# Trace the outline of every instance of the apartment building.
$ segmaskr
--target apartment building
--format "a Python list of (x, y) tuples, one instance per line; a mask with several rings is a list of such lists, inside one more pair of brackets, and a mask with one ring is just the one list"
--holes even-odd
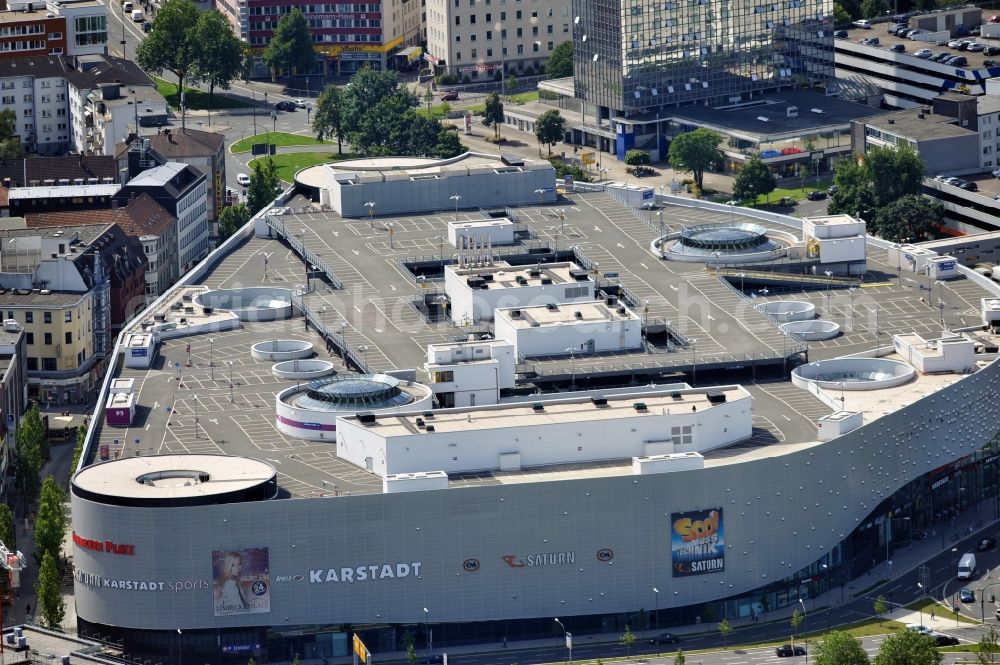
[(521, 73), (529, 67), (538, 72), (557, 45), (572, 38), (571, 0), (544, 2), (536, 0), (427, 0), (427, 52), (423, 58), (435, 66), (436, 73), (449, 73), (472, 80), (493, 80), (499, 71)]
[(177, 275), (183, 274), (189, 270), (209, 252), (209, 237), (207, 215), (207, 176), (194, 167), (178, 162), (167, 162), (166, 164), (143, 171), (126, 183), (115, 197), (121, 206), (145, 193), (176, 218), (177, 266)]
[(127, 170), (130, 177), (134, 177), (143, 170), (170, 162), (184, 163), (194, 167), (207, 176), (209, 236), (215, 239), (218, 235), (218, 216), (222, 209), (226, 190), (225, 138), (222, 134), (192, 129), (167, 128), (151, 135), (142, 136), (137, 140), (134, 134), (118, 145), (116, 155), (119, 171)]
[(0, 189), (7, 204), (0, 200), (0, 216), (21, 216), (34, 212), (55, 212), (63, 210), (78, 211), (111, 207), (113, 196), (119, 188), (114, 158), (78, 155), (69, 155), (57, 157), (34, 157), (0, 162)]
[(5, 320), (16, 321), (24, 329), (29, 396), (54, 404), (86, 402), (90, 392), (99, 382), (105, 367), (105, 356), (110, 348), (110, 284), (99, 253), (81, 251), (111, 232), (111, 226), (82, 227), (51, 231), (22, 228), (0, 230), (0, 304)]
[(111, 56), (102, 55), (75, 58), (67, 63), (68, 109), (71, 128), (70, 144), (73, 151), (98, 155), (115, 155), (115, 147), (138, 125), (145, 126), (165, 124), (168, 116), (166, 100), (157, 92), (153, 80), (133, 62)]
[[(367, 65), (376, 69), (387, 69), (393, 62), (395, 54), (406, 48), (419, 45), (422, 40), (422, 0), (386, 0), (382, 2), (313, 4), (295, 0), (239, 0), (238, 16), (229, 15), (230, 21), (239, 26), (239, 33), (253, 54), (252, 75), (257, 76), (267, 75), (267, 70), (260, 58), (270, 39), (281, 16), (295, 9), (302, 11), (309, 23), (316, 54), (324, 75), (348, 75)], [(226, 3), (218, 3), (216, 8), (225, 13), (228, 8)]]
[(0, 59), (53, 55), (81, 55), (103, 53), (107, 45), (107, 6), (95, 0), (56, 0), (46, 1), (10, 0), (0, 14)]
[(8, 478), (8, 469), (11, 463), (16, 446), (16, 426), (19, 418), (24, 411), (27, 400), (27, 390), (25, 336), (20, 325), (12, 321), (7, 321), (0, 329), (0, 501), (10, 503), (7, 498), (8, 486), (3, 480)]
[(69, 149), (70, 141), (65, 60), (58, 56), (38, 55), (13, 59), (0, 59), (0, 107), (13, 109), (15, 113), (15, 126), (25, 152), (47, 155), (63, 154)]
[[(26, 217), (28, 228), (46, 228), (65, 227), (83, 224), (114, 224), (135, 241), (145, 257), (144, 279), (141, 286), (124, 279), (121, 287), (122, 293), (116, 297), (114, 275), (112, 279), (112, 328), (116, 330), (119, 321), (128, 321), (140, 308), (138, 303), (141, 298), (145, 305), (153, 301), (179, 278), (177, 255), (177, 220), (151, 197), (143, 192), (123, 206), (110, 209), (52, 213), (31, 214)], [(130, 307), (115, 308), (115, 302), (131, 303)], [(134, 245), (129, 254), (135, 255)]]

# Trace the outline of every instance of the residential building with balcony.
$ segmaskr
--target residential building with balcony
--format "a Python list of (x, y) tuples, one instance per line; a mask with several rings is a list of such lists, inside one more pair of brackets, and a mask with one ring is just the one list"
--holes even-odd
[(59, 56), (65, 55), (69, 56), (105, 53), (107, 45), (107, 6), (96, 0), (10, 0), (0, 14), (0, 59), (50, 55)]
[(490, 81), (501, 71), (520, 74), (529, 67), (539, 73), (555, 47), (562, 42), (572, 40), (571, 0), (557, 0), (545, 3), (498, 0), (471, 2), (451, 0), (427, 0), (426, 14), (427, 48), (425, 59), (434, 66), (436, 73), (450, 73), (473, 80)]
[(156, 91), (152, 79), (133, 62), (110, 56), (101, 55), (75, 58), (68, 66), (67, 74), (71, 136), (70, 142), (72, 150), (83, 154), (114, 155), (115, 146), (127, 136), (137, 123), (143, 126), (165, 124), (167, 117), (167, 103)]

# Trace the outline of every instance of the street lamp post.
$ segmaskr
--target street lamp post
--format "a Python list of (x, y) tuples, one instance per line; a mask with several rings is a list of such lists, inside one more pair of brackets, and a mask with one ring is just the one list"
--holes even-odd
[(563, 629), (564, 633), (565, 643), (568, 650), (569, 661), (569, 665), (572, 665), (572, 635), (558, 618), (554, 618), (554, 621)]
[(697, 339), (690, 339), (691, 344), (692, 348), (692, 384), (696, 384), (696, 347)]
[(388, 229), (388, 233), (390, 242), (390, 249), (394, 248), (393, 240), (394, 236), (394, 222), (390, 221), (387, 225)]
[(826, 270), (824, 273), (828, 280), (827, 285), (826, 302), (827, 316), (830, 316), (829, 309), (830, 311), (830, 289), (831, 283), (832, 271)]
[(721, 253), (717, 251), (713, 251), (711, 255), (713, 258), (715, 263), (715, 267), (716, 277), (719, 278), (720, 270), (720, 263)]
[(745, 273), (741, 272), (736, 276), (740, 277), (741, 283), (741, 293), (745, 295), (744, 287)]
[(455, 202), (455, 221), (458, 222), (458, 209), (459, 203), (462, 198), (459, 194), (455, 194), (451, 196), (450, 195), (449, 199)]
[(229, 360), (227, 363), (229, 367), (230, 377), (229, 387), (230, 391), (230, 400), (234, 405), (234, 396), (233, 365), (233, 361)]
[(575, 347), (569, 347), (565, 349), (565, 352), (570, 354), (571, 360), (571, 391), (575, 390)]
[(370, 224), (370, 230), (373, 230), (373, 212), (376, 205), (375, 201), (368, 201), (363, 205), (368, 208)]
[(855, 320), (854, 305), (855, 287), (851, 286), (848, 290), (850, 299), (850, 319), (849, 330), (853, 332), (854, 328)]
[(211, 372), (211, 381), (215, 382), (214, 375), (214, 338), (209, 338), (210, 348), (210, 362), (209, 364)]
[(424, 607), (423, 609), (425, 620), (425, 637), (427, 652), (428, 660), (431, 653), (431, 641), (429, 625), (428, 616), (429, 612), (428, 608)]
[(663, 211), (658, 209), (657, 214), (659, 230), (659, 252), (661, 260), (664, 259), (664, 247), (665, 245), (664, 236), (665, 238), (663, 217), (662, 215)]
[(199, 425), (198, 408), (199, 397), (195, 393), (192, 397), (194, 405), (194, 427), (195, 439), (199, 438), (199, 434), (198, 429)]
[(659, 646), (660, 643), (659, 638), (659, 632), (658, 609), (659, 606), (658, 601), (658, 596), (659, 592), (657, 587), (653, 587), (654, 597), (654, 616), (656, 635), (654, 636), (657, 646), (657, 654), (658, 656), (660, 651)]
[[(802, 598), (799, 598), (798, 601), (802, 608), (803, 614), (803, 624), (802, 633), (804, 634), (806, 631), (805, 626), (805, 622), (807, 614), (806, 607)], [(808, 663), (808, 648), (806, 651), (806, 663)], [(808, 640), (804, 640), (808, 644)]]

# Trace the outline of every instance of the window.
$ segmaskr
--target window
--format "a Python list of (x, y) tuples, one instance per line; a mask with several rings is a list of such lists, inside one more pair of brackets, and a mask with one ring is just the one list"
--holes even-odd
[(47, 332), (45, 333), (44, 334), (44, 344), (47, 345), (52, 345), (52, 333), (48, 332)]
[(57, 367), (56, 358), (43, 358), (43, 371), (56, 371)]
[(460, 26), (461, 24), (461, 17), (459, 16), (455, 16), (455, 24), (456, 26)]
[(434, 373), (433, 382), (436, 383), (450, 382), (454, 381), (454, 371), (439, 371)]
[(471, 56), (469, 56), (473, 59), (475, 59), (478, 57), (477, 54), (477, 49), (472, 49), (471, 52)]
[(52, 312), (50, 311), (45, 311), (43, 314), (43, 323), (47, 324), (51, 324), (52, 322)]
[[(72, 310), (66, 310), (64, 316), (64, 321), (68, 323), (73, 321), (72, 320)], [(60, 245), (60, 250), (63, 250), (63, 245)], [(64, 254), (64, 251), (59, 252)]]
[(27, 369), (30, 371), (38, 371), (38, 359), (34, 357), (27, 357)]
[(71, 331), (67, 331), (65, 334), (65, 343), (68, 344), (72, 344), (72, 335), (73, 335)]
[(7, 319), (12, 320), (16, 317), (14, 317), (14, 312), (10, 310), (8, 310), (7, 313)]
[(33, 323), (33, 312), (29, 311), (25, 311), (25, 322), (28, 323)]
[(34, 334), (29, 332), (30, 333), (26, 333), (26, 344), (31, 345), (35, 344), (34, 343)]
[(477, 20), (477, 16), (473, 14), (469, 17), (470, 19), (470, 24), (476, 24)]
[(521, 10), (517, 10), (516, 13), (516, 18), (517, 20), (521, 20), (522, 18), (522, 12)]

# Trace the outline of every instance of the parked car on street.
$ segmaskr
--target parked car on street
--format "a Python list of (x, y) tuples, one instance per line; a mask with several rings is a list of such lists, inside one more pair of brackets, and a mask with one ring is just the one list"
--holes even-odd
[(238, 184), (245, 187), (249, 186), (250, 182), (250, 178), (248, 174), (240, 173), (236, 176), (236, 180)]
[(784, 644), (776, 648), (775, 652), (778, 657), (786, 657), (803, 656), (807, 653), (804, 647), (797, 645), (793, 646), (788, 644)]
[(665, 632), (654, 637), (649, 640), (649, 644), (671, 644), (679, 642), (679, 638), (676, 634)]
[(975, 602), (975, 595), (972, 589), (966, 587), (962, 587), (959, 592), (959, 600), (963, 603), (970, 603)]
[(458, 99), (459, 95), (457, 91), (448, 91), (440, 96), (441, 101), (453, 101)]
[(283, 111), (294, 111), (298, 108), (294, 102), (286, 100), (276, 102), (275, 109)]
[(806, 198), (811, 201), (815, 201), (824, 200), (827, 195), (824, 191), (820, 190), (813, 190), (808, 193)]

